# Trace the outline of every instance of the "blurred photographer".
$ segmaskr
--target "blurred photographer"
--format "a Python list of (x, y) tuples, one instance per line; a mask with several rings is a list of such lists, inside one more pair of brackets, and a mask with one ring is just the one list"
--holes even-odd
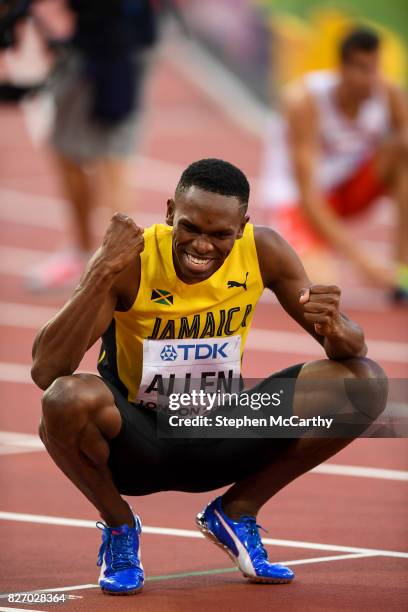
[[(69, 288), (77, 282), (93, 247), (91, 216), (92, 208), (103, 206), (113, 213), (118, 210), (130, 212), (130, 188), (127, 177), (129, 157), (134, 153), (140, 129), (142, 100), (145, 78), (151, 55), (151, 50), (157, 38), (157, 23), (156, 2), (145, 0), (68, 0), (67, 7), (74, 17), (74, 26), (72, 34), (67, 41), (51, 41), (53, 48), (57, 48), (56, 62), (49, 85), (55, 104), (55, 119), (51, 136), (51, 145), (56, 155), (57, 165), (63, 187), (69, 201), (74, 233), (72, 246), (55, 254), (51, 258), (27, 270), (26, 283), (31, 290), (42, 291)], [(28, 15), (34, 4), (27, 0), (1, 2), (0, 27), (3, 48), (16, 44), (15, 32), (19, 22)], [(17, 99), (29, 90), (8, 85), (9, 96)]]

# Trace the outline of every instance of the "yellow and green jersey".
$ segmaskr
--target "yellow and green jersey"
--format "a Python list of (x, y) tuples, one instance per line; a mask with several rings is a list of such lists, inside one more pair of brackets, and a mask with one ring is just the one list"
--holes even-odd
[(145, 246), (141, 256), (140, 287), (135, 301), (130, 310), (123, 312), (116, 311), (110, 326), (104, 335), (98, 367), (100, 374), (115, 385), (130, 402), (155, 407), (154, 393), (169, 395), (174, 390), (174, 381), (184, 380), (184, 389), (188, 390), (188, 380), (201, 379), (206, 387), (215, 390), (219, 383), (227, 384), (229, 380), (240, 376), (240, 367), (245, 343), (256, 305), (264, 288), (259, 266), (252, 224), (247, 224), (242, 238), (236, 241), (232, 250), (221, 267), (210, 278), (194, 284), (186, 284), (177, 277), (172, 259), (172, 227), (157, 223), (144, 231)]

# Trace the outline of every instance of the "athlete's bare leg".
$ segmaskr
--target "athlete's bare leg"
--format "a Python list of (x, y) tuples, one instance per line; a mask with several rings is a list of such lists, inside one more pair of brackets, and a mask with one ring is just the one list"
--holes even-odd
[(91, 215), (93, 199), (92, 191), (89, 184), (89, 178), (83, 165), (60, 155), (57, 159), (60, 177), (66, 194), (68, 198), (74, 234), (74, 240), (77, 247), (85, 253), (90, 253), (93, 247), (93, 242), (91, 226)]
[(131, 191), (129, 179), (129, 161), (125, 158), (121, 159), (112, 158), (102, 159), (90, 164), (83, 164), (59, 155), (57, 159), (61, 181), (69, 202), (74, 234), (74, 240), (77, 247), (85, 253), (91, 252), (95, 245), (95, 240), (92, 215), (93, 211), (97, 211), (98, 217), (98, 228), (103, 228), (115, 212), (131, 213)]
[[(377, 150), (374, 157), (376, 171), (380, 179), (387, 187), (397, 208), (397, 217), (395, 225), (395, 249), (394, 264), (379, 265), (379, 260), (374, 266), (370, 266), (370, 259), (366, 262), (363, 270), (366, 277), (375, 284), (390, 289), (395, 289), (400, 283), (397, 266), (401, 264), (408, 265), (408, 242), (407, 238), (408, 232), (408, 143), (405, 134), (395, 134), (387, 139)], [(333, 283), (337, 277), (337, 272), (334, 259), (329, 248), (322, 246), (311, 246), (303, 247), (294, 243), (293, 246), (300, 256), (303, 264), (309, 276), (313, 282), (328, 284)], [(269, 225), (274, 226), (273, 216)]]
[(133, 517), (128, 505), (121, 497), (113, 482), (108, 465), (109, 451), (108, 440), (117, 436), (121, 427), (121, 417), (110, 390), (97, 376), (85, 374), (59, 377), (46, 391), (43, 398), (43, 415), (40, 427), (40, 436), (53, 460), (64, 473), (82, 492), (97, 509), (108, 525), (118, 526), (126, 523), (133, 527)]
[(319, 284), (330, 285), (337, 282), (339, 275), (338, 265), (332, 253), (328, 247), (322, 246), (320, 247), (309, 248), (302, 251), (297, 251), (308, 276), (314, 284)]
[[(233, 485), (222, 497), (223, 509), (230, 518), (238, 520), (241, 515), (256, 515), (260, 508), (276, 493), (295, 479), (338, 452), (352, 442), (384, 409), (387, 395), (387, 383), (386, 376), (378, 364), (365, 358), (356, 358), (338, 362), (331, 360), (324, 360), (308, 363), (303, 366), (296, 383), (294, 403), (294, 414), (302, 418), (318, 416), (334, 418), (334, 425), (347, 415), (345, 420), (354, 424), (352, 437), (337, 438), (307, 437), (291, 440), (281, 452), (271, 455), (271, 461), (259, 471)], [(349, 379), (349, 384), (344, 384), (344, 378)], [(276, 442), (271, 439), (271, 446)]]
[(376, 157), (376, 169), (382, 181), (390, 188), (391, 194), (396, 204), (398, 212), (398, 218), (396, 224), (396, 237), (395, 241), (396, 255), (396, 261), (408, 265), (408, 242), (407, 238), (408, 234), (408, 143), (406, 139), (403, 135), (395, 135), (385, 142), (378, 151)]
[(125, 157), (121, 158), (108, 158), (99, 160), (93, 164), (91, 172), (94, 190), (94, 200), (95, 206), (98, 210), (99, 221), (98, 226), (104, 227), (115, 212), (122, 212), (132, 216), (133, 210), (132, 194), (130, 182), (130, 162), (128, 158)]
[[(339, 275), (338, 264), (329, 246), (322, 241), (318, 241), (315, 239), (310, 240), (289, 226), (286, 217), (282, 220), (279, 214), (272, 210), (265, 220), (265, 224), (275, 229), (286, 239), (287, 239), (298, 255), (308, 276), (314, 284), (318, 284), (331, 285), (337, 282)], [(313, 230), (306, 227), (304, 229), (307, 233), (311, 232), (315, 235)], [(304, 223), (309, 226), (305, 217)]]

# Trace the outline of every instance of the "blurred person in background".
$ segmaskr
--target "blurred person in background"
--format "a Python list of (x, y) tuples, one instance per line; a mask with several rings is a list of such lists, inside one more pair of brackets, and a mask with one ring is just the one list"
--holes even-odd
[[(404, 93), (394, 85), (384, 80), (379, 73), (380, 40), (376, 33), (366, 28), (355, 28), (342, 40), (339, 51), (339, 66), (337, 71), (315, 71), (290, 84), (283, 93), (282, 116), (274, 120), (267, 147), (263, 184), (270, 225), (275, 225), (299, 253), (309, 274), (315, 281), (326, 282), (334, 279), (329, 248), (339, 252), (369, 281), (388, 290), (395, 301), (406, 301), (408, 296), (408, 109)], [(374, 254), (366, 252), (350, 235), (346, 220), (364, 211), (381, 195), (386, 193), (392, 197), (398, 209), (398, 219), (395, 231), (395, 260), (388, 266)]]
[(91, 220), (92, 208), (103, 206), (113, 213), (120, 210), (131, 213), (130, 186), (128, 181), (129, 159), (135, 150), (141, 121), (141, 103), (145, 77), (151, 55), (151, 49), (157, 38), (156, 2), (147, 0), (69, 0), (68, 6), (75, 16), (74, 32), (67, 46), (63, 49), (51, 81), (55, 104), (55, 119), (51, 139), (51, 145), (56, 155), (59, 174), (69, 202), (74, 229), (74, 242), (71, 248), (56, 253), (49, 259), (29, 269), (26, 276), (26, 284), (31, 290), (42, 291), (71, 287), (78, 281), (88, 257), (94, 246)]

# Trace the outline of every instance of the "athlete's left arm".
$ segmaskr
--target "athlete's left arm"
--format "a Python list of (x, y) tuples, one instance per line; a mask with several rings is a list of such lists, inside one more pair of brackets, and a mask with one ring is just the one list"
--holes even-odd
[(260, 267), (264, 285), (275, 293), (280, 303), (289, 315), (296, 321), (323, 346), (328, 357), (337, 360), (366, 355), (367, 351), (362, 328), (340, 312), (340, 300), (341, 290), (336, 285), (313, 285), (308, 277), (298, 256), (289, 244), (279, 234), (268, 228), (258, 226), (255, 230), (255, 237)]
[(386, 86), (389, 99), (389, 105), (390, 109), (391, 121), (394, 131), (404, 140), (407, 145), (408, 141), (408, 102), (406, 93), (398, 87), (393, 84), (387, 83)]

